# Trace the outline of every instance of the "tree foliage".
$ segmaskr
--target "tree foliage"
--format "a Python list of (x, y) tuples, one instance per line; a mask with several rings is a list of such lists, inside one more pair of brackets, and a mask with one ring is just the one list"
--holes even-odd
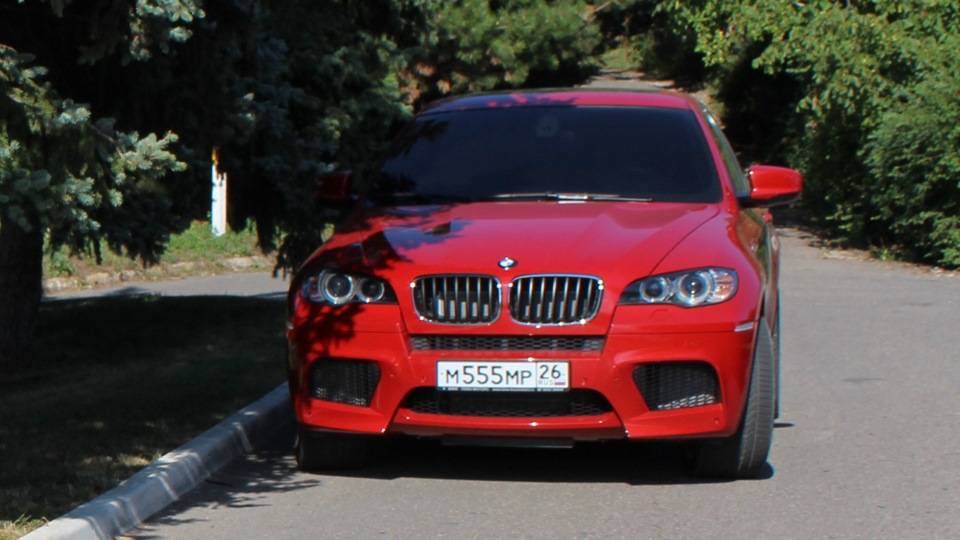
[(315, 174), (338, 167), (367, 171), (390, 133), (426, 100), (460, 91), (578, 82), (586, 76), (601, 36), (586, 0), (461, 0), (446, 2), (431, 0), (276, 0), (0, 0), (0, 369), (25, 358), (40, 292), (39, 259), (43, 242), (98, 256), (100, 246), (151, 262), (161, 253), (168, 238), (209, 209), (209, 170), (213, 148), (219, 149), (220, 167), (230, 175), (230, 223), (243, 226), (254, 219), (264, 248), (279, 247), (278, 268), (292, 268), (315, 247), (329, 217), (316, 209), (310, 191)]
[[(112, 242), (123, 244), (118, 228), (105, 225), (105, 215), (122, 220), (128, 218), (129, 199), (136, 199), (140, 192), (161, 190), (157, 182), (168, 173), (180, 171), (185, 167), (169, 149), (178, 140), (174, 133), (140, 135), (137, 131), (118, 130), (114, 119), (94, 116), (90, 108), (63, 97), (45, 78), (46, 69), (32, 64), (32, 58), (0, 44), (0, 88), (5, 96), (0, 102), (0, 201), (3, 214), (3, 226), (17, 226), (24, 229), (40, 228), (51, 231), (56, 241), (81, 248), (93, 237), (104, 235)], [(135, 249), (135, 255), (152, 256), (150, 249)]]
[(581, 0), (556, 0), (546, 3), (536, 0), (504, 0), (485, 2), (470, 0), (456, 0), (436, 4), (428, 34), (415, 68), (421, 80), (428, 85), (421, 90), (430, 98), (443, 94), (535, 85), (567, 85), (582, 81), (595, 65), (593, 55), (600, 43), (600, 32), (591, 15), (590, 5)]
[(721, 104), (731, 135), (756, 158), (786, 160), (806, 173), (805, 207), (840, 239), (901, 251), (907, 256), (947, 266), (959, 266), (957, 208), (960, 198), (955, 167), (959, 151), (953, 126), (960, 112), (960, 100), (955, 90), (960, 49), (960, 10), (954, 2), (941, 0), (763, 2), (706, 0), (686, 1), (661, 2), (658, 13), (665, 28), (700, 59), (699, 79), (710, 84)]
[(241, 73), (235, 94), (244, 97), (250, 123), (243, 135), (221, 144), (225, 169), (230, 172), (233, 194), (231, 219), (236, 225), (255, 219), (264, 247), (272, 247), (275, 238), (283, 238), (279, 248), (279, 267), (292, 268), (315, 248), (330, 216), (317, 211), (310, 194), (311, 180), (317, 173), (337, 167), (352, 169), (362, 177), (395, 129), (423, 103), (449, 93), (541, 84), (545, 81), (580, 81), (586, 76), (585, 68), (596, 44), (596, 32), (585, 18), (586, 6), (581, 0), (564, 0), (546, 4), (529, 0), (494, 2), (464, 1), (453, 2), (378, 0), (334, 2), (282, 2), (253, 16), (258, 45), (243, 60), (253, 70), (230, 69), (231, 77)]
[[(115, 120), (70, 96), (69, 77), (59, 69), (67, 71), (97, 55), (92, 48), (78, 46), (68, 60), (48, 53), (69, 34), (57, 22), (65, 20), (70, 2), (62, 1), (45, 6), (38, 2), (0, 5), (3, 41), (0, 45), (0, 368), (14, 369), (25, 362), (40, 300), (41, 261), (44, 236), (54, 245), (68, 244), (78, 250), (90, 247), (94, 238), (104, 238), (116, 249), (147, 258), (156, 254), (170, 228), (149, 222), (151, 217), (161, 217), (161, 224), (177, 220), (167, 186), (160, 181), (169, 173), (181, 171), (185, 165), (170, 151), (178, 136), (168, 132), (142, 134), (136, 129), (121, 129)], [(129, 24), (140, 27), (138, 35), (147, 40), (172, 28), (157, 21), (153, 13), (128, 13)], [(77, 24), (74, 33), (86, 37), (87, 24)], [(130, 59), (138, 50), (133, 47), (118, 55)], [(94, 22), (99, 13), (94, 11), (83, 23)], [(51, 15), (49, 26), (37, 14)], [(158, 37), (158, 44), (173, 37)]]

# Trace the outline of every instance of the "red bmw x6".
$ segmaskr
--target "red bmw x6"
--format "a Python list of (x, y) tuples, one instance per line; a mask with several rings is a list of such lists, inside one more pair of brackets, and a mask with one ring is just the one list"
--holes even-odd
[[(687, 440), (687, 461), (698, 474), (736, 478), (757, 476), (767, 461), (778, 404), (779, 356), (779, 246), (767, 208), (796, 200), (803, 185), (799, 172), (759, 165), (743, 171), (716, 121), (699, 101), (673, 93), (613, 90), (563, 90), (474, 95), (443, 100), (421, 112), (403, 132), (376, 168), (348, 221), (306, 261), (294, 278), (289, 295), (289, 384), (300, 430), (297, 457), (303, 469), (337, 469), (362, 465), (370, 438), (398, 434), (509, 445), (613, 439)], [(318, 178), (318, 197), (329, 201), (350, 199), (353, 180), (348, 172)]]

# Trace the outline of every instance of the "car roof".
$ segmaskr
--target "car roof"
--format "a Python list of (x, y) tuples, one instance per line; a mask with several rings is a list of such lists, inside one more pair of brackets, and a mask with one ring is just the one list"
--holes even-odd
[(433, 102), (422, 111), (420, 115), (443, 112), (515, 107), (564, 106), (651, 107), (681, 109), (699, 109), (699, 103), (690, 96), (659, 89), (589, 88), (591, 89), (552, 89), (481, 93), (449, 97)]

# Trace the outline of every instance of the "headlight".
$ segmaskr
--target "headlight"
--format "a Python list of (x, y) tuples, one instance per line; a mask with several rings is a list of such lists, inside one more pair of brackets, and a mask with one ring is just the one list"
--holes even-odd
[(672, 304), (684, 307), (693, 307), (721, 303), (733, 297), (737, 291), (738, 279), (735, 270), (719, 268), (704, 268), (648, 277), (631, 283), (626, 289), (620, 300), (620, 305), (643, 304)]
[(342, 305), (352, 303), (396, 303), (396, 298), (392, 290), (386, 282), (376, 277), (352, 274), (335, 270), (323, 270), (318, 274), (305, 279), (302, 288), (302, 296), (314, 303), (332, 305)]

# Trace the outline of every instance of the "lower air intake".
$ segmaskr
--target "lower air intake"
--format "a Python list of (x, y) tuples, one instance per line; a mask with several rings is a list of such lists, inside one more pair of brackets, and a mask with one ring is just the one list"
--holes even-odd
[(633, 373), (633, 380), (650, 410), (661, 411), (703, 406), (721, 402), (719, 383), (715, 370), (707, 362), (667, 362), (643, 364), (636, 367)]
[(594, 416), (610, 412), (612, 408), (608, 401), (596, 391), (579, 389), (562, 392), (484, 392), (462, 391), (442, 391), (431, 388), (420, 388), (412, 391), (405, 400), (404, 407), (423, 414), (438, 414), (462, 416), (511, 418), (540, 417)]
[(310, 395), (316, 399), (338, 403), (368, 407), (381, 377), (380, 368), (375, 362), (337, 359), (322, 359), (314, 362), (312, 369)]

